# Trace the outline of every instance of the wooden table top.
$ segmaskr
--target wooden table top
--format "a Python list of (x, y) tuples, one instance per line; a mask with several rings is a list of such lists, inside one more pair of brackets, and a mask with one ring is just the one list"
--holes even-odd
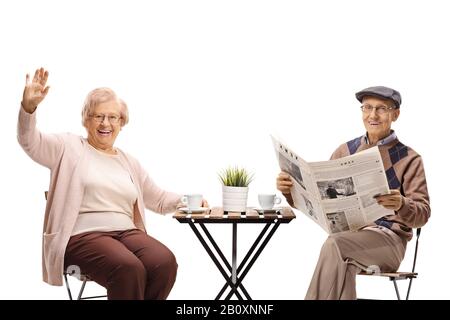
[(245, 214), (240, 212), (224, 212), (222, 207), (213, 207), (203, 212), (197, 213), (187, 213), (180, 211), (178, 211), (172, 216), (180, 222), (190, 222), (188, 221), (207, 223), (231, 223), (235, 222), (242, 223), (265, 223), (277, 221), (284, 223), (288, 223), (296, 217), (293, 211), (290, 207), (283, 207), (276, 210), (263, 211), (258, 211), (253, 208), (248, 208)]

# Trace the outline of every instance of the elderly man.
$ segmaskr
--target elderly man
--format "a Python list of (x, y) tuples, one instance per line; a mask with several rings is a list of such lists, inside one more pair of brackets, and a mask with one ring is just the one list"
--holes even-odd
[[(430, 207), (424, 168), (421, 156), (411, 148), (401, 143), (398, 139), (396, 134), (391, 128), (391, 124), (397, 120), (400, 114), (401, 96), (399, 92), (393, 89), (381, 86), (367, 88), (356, 93), (357, 100), (361, 102), (362, 118), (366, 130), (366, 134), (341, 145), (332, 155), (330, 159), (338, 159), (372, 147), (378, 147), (382, 158), (388, 182), (391, 190), (389, 194), (381, 195), (376, 198), (378, 204), (388, 209), (394, 210), (395, 214), (383, 217), (356, 232), (349, 232), (330, 235), (323, 245), (316, 268), (305, 299), (356, 299), (356, 276), (362, 269), (366, 269), (370, 266), (378, 266), (381, 272), (391, 272), (397, 270), (404, 256), (407, 242), (412, 239), (412, 228), (422, 227), (427, 221), (430, 215)], [(292, 186), (292, 181), (289, 175), (281, 171), (277, 179), (277, 187), (284, 195), (289, 203), (293, 206), (290, 190)]]

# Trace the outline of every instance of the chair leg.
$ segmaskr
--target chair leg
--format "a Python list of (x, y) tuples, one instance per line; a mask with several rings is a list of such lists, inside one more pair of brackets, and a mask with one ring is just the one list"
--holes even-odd
[(64, 278), (66, 286), (67, 292), (68, 290), (69, 299), (72, 300), (73, 300), (69, 284), (67, 277), (67, 274), (64, 273)]
[(401, 300), (401, 299), (397, 285), (396, 280), (394, 279), (392, 279), (395, 289), (398, 301), (399, 300)]
[(409, 296), (411, 287), (412, 286), (412, 282), (414, 278), (410, 278), (410, 279), (407, 292), (406, 299), (407, 300), (409, 300)]
[(87, 280), (86, 277), (83, 281), (79, 294), (77, 300), (81, 300), (82, 298), (82, 294), (84, 290)]

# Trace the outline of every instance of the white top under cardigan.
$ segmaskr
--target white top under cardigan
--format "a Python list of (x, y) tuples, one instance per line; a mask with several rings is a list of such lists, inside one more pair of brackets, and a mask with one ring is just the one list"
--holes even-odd
[(136, 202), (138, 194), (130, 175), (121, 162), (118, 155), (113, 155), (98, 151), (90, 145), (88, 147), (88, 166), (86, 174), (81, 178), (84, 185), (84, 192), (79, 214), (72, 233), (74, 235), (86, 232), (101, 231), (103, 232), (112, 231), (135, 229), (136, 227), (133, 222), (133, 207)]

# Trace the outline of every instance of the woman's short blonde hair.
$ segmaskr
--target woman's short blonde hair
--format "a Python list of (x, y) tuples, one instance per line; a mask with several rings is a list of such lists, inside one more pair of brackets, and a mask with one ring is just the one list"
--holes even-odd
[(113, 101), (117, 101), (121, 107), (120, 115), (121, 117), (121, 127), (125, 126), (129, 120), (129, 116), (127, 104), (121, 99), (120, 99), (112, 89), (105, 87), (95, 89), (88, 93), (87, 97), (86, 97), (82, 111), (82, 122), (83, 126), (86, 126), (86, 122), (96, 106), (102, 103)]

